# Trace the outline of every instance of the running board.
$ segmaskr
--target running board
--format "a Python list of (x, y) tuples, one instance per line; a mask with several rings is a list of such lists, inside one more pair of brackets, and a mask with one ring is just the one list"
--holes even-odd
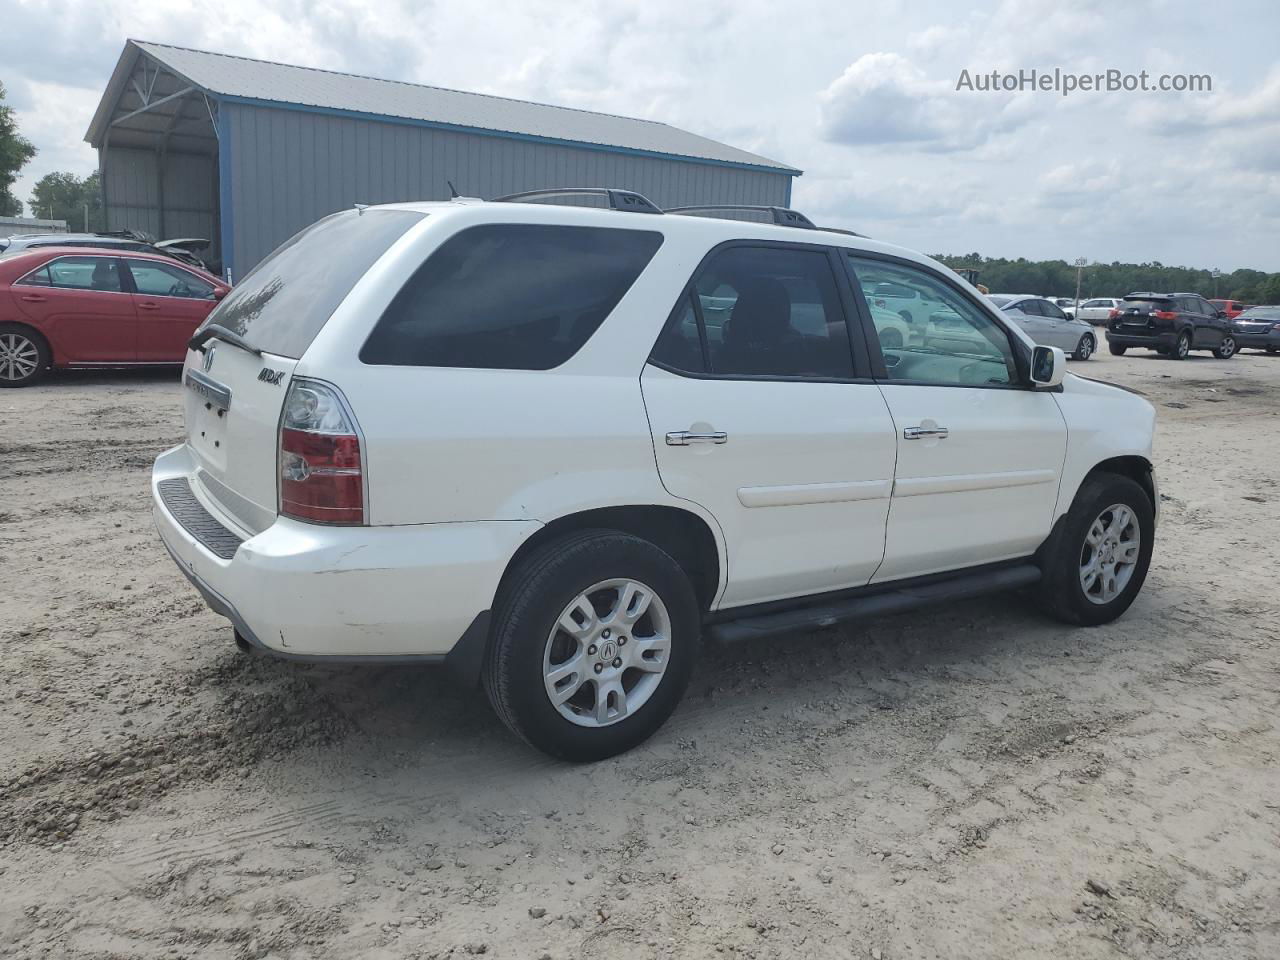
[(1022, 563), (882, 591), (776, 612), (760, 614), (708, 625), (705, 629), (710, 638), (723, 643), (740, 641), (832, 625), (843, 621), (901, 613), (940, 603), (961, 600), (989, 593), (1015, 589), (1037, 583), (1041, 578), (1041, 569), (1033, 563)]

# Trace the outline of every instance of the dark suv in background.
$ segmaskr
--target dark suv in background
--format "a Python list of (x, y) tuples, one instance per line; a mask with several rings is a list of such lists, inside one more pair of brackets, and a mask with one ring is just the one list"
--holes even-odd
[(1197, 293), (1173, 293), (1165, 294), (1141, 292), (1128, 294), (1118, 307), (1111, 312), (1107, 336), (1111, 354), (1122, 355), (1131, 347), (1153, 349), (1163, 355), (1179, 360), (1185, 359), (1191, 350), (1211, 350), (1219, 359), (1228, 359), (1236, 353), (1237, 345), (1231, 322), (1225, 311), (1219, 310)]

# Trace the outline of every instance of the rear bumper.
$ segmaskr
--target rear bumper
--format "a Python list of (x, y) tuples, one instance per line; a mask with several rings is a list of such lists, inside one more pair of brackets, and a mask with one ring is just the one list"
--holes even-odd
[[(534, 521), (456, 523), (379, 527), (329, 527), (280, 518), (258, 535), (240, 533), (194, 481), (195, 469), (186, 447), (180, 445), (157, 458), (152, 475), (153, 514), (160, 537), (175, 562), (215, 612), (230, 619), (246, 642), (263, 651), (290, 658), (380, 662), (444, 660), (466, 635), (470, 642), (487, 618), (501, 576), (518, 546), (541, 525)], [(163, 495), (160, 484), (178, 479), (187, 483), (198, 508), (174, 508), (173, 483)], [(222, 526), (232, 538), (217, 537), (206, 518)]]
[(1176, 334), (1172, 331), (1156, 331), (1149, 334), (1134, 333), (1107, 329), (1106, 336), (1108, 343), (1120, 346), (1167, 350), (1172, 349), (1176, 341)]

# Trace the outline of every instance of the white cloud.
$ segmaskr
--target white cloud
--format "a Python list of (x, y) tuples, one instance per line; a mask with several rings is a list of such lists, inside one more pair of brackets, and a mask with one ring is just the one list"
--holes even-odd
[[(994, 255), (1142, 260), (1280, 268), (1280, 245), (1262, 240), (1280, 234), (1280, 68), (1273, 67), (1280, 12), (1272, 0), (1221, 0), (1210, 7), (1168, 0), (1116, 4), (1095, 0), (979, 0), (965, 10), (943, 0), (888, 0), (873, 6), (818, 0), (798, 12), (764, 0), (588, 0), (576, 5), (543, 0), (488, 0), (483, 4), (414, 0), (195, 0), (6, 0), (3, 15), (5, 54), (0, 70), (22, 129), (41, 151), (17, 185), (24, 200), (36, 178), (57, 168), (88, 174), (97, 160), (80, 139), (127, 37), (659, 119), (803, 168), (793, 201), (813, 217), (935, 252), (980, 250)], [(956, 93), (959, 72), (1058, 67), (1067, 70), (1141, 69), (1214, 74), (1212, 95)], [(1196, 214), (1197, 230), (1156, 232), (1141, 226), (1146, 212), (1179, 204)]]

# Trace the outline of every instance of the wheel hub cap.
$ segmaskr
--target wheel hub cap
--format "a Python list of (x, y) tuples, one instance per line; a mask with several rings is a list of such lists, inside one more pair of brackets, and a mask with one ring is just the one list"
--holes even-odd
[(579, 726), (602, 727), (617, 723), (642, 707), (658, 688), (669, 661), (671, 622), (667, 609), (655, 591), (639, 581), (623, 578), (599, 582), (576, 596), (561, 612), (545, 643), (543, 662), (544, 686), (551, 703), (562, 717)]
[(0, 377), (13, 381), (22, 380), (31, 375), (37, 368), (39, 355), (35, 344), (27, 338), (18, 334), (9, 333), (0, 335)]
[(1094, 604), (1109, 603), (1122, 593), (1129, 583), (1137, 564), (1141, 546), (1141, 534), (1136, 515), (1127, 505), (1113, 504), (1100, 513), (1090, 526), (1081, 549), (1079, 573), (1080, 583), (1085, 596)]

